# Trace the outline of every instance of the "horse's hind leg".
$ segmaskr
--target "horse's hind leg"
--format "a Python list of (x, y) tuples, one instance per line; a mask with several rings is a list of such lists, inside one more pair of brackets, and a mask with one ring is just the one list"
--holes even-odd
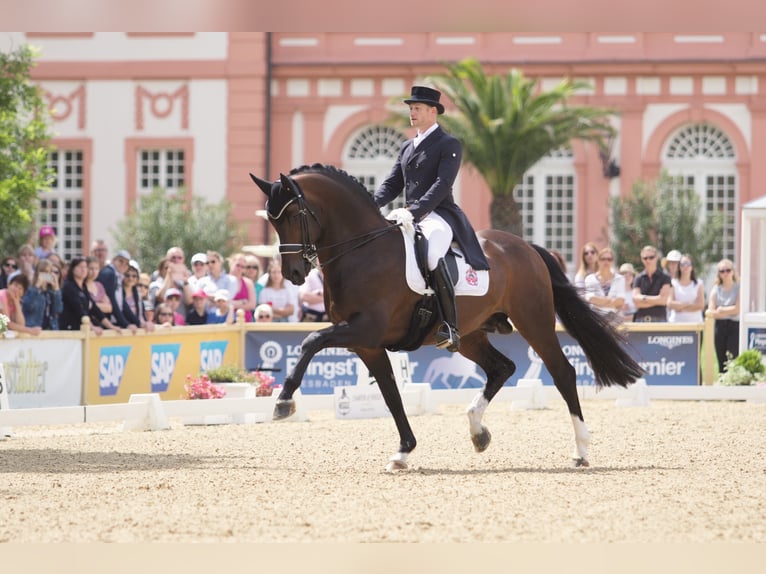
[(467, 409), (467, 414), (469, 421), (469, 430), (474, 447), (477, 452), (483, 452), (488, 447), (492, 436), (482, 422), (483, 415), (490, 402), (506, 381), (515, 371), (515, 364), (508, 358), (490, 344), (487, 333), (483, 331), (475, 331), (461, 339), (460, 353), (480, 366), (484, 371), (487, 377), (487, 381), (481, 393), (477, 394)]
[(541, 342), (533, 338), (528, 341), (539, 355), (552, 377), (555, 385), (567, 405), (574, 429), (575, 439), (575, 447), (572, 457), (575, 467), (589, 467), (588, 456), (588, 449), (590, 441), (590, 435), (584, 421), (577, 391), (575, 370), (562, 352), (557, 338), (553, 330), (547, 341)]

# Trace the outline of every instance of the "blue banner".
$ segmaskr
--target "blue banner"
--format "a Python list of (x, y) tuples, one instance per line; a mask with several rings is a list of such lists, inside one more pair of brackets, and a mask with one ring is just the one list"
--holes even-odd
[[(699, 385), (700, 368), (699, 351), (700, 337), (698, 331), (647, 332), (628, 332), (628, 351), (646, 371), (645, 379), (649, 385)], [(408, 353), (412, 369), (412, 380), (416, 382), (428, 382), (433, 389), (481, 388), (486, 380), (483, 370), (458, 353), (451, 353), (431, 347), (424, 347)], [(251, 331), (246, 334), (245, 365), (248, 370), (262, 369), (271, 371), (279, 384), (295, 364), (300, 353), (300, 344), (307, 332), (275, 332)], [(301, 385), (301, 392), (305, 394), (331, 394), (335, 386), (356, 385), (357, 367), (356, 355), (345, 348), (324, 349), (311, 360)], [(505, 385), (513, 386), (519, 378), (541, 379), (545, 385), (553, 385), (553, 380), (537, 354), (521, 336), (515, 333), (511, 335), (490, 335), (490, 342), (516, 364), (517, 371)], [(580, 345), (568, 333), (557, 333), (562, 350), (575, 369), (578, 385), (594, 385), (593, 373)]]

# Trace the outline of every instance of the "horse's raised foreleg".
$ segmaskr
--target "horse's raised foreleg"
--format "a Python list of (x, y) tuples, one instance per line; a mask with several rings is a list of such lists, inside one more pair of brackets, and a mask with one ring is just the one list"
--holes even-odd
[(476, 452), (483, 452), (490, 445), (491, 435), (487, 428), (482, 424), (483, 415), (490, 402), (506, 381), (515, 371), (515, 364), (490, 344), (487, 333), (482, 331), (475, 331), (461, 339), (460, 353), (480, 366), (487, 376), (487, 381), (481, 393), (477, 394), (468, 407), (467, 414), (469, 421), (469, 432)]
[(399, 450), (390, 458), (385, 470), (389, 472), (399, 470), (404, 470), (408, 468), (408, 456), (416, 446), (416, 440), (407, 418), (400, 393), (397, 387), (390, 361), (385, 349), (354, 349), (375, 378), (387, 407), (394, 419), (400, 438)]
[(284, 384), (275, 404), (273, 420), (280, 420), (291, 416), (295, 411), (295, 402), (293, 398), (294, 393), (299, 387), (309, 363), (315, 354), (323, 349), (329, 347), (351, 346), (354, 336), (354, 331), (347, 323), (337, 324), (311, 333), (303, 340), (299, 357), (291, 372), (286, 376)]

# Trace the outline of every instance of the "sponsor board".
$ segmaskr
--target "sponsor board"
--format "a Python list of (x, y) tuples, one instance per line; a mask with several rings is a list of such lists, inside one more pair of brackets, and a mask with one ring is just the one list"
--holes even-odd
[[(646, 371), (645, 379), (649, 385), (699, 385), (700, 367), (699, 354), (700, 336), (698, 331), (649, 332), (628, 332), (628, 351)], [(411, 367), (411, 381), (430, 383), (432, 389), (482, 388), (486, 380), (484, 373), (476, 364), (457, 353), (451, 353), (431, 347), (424, 347), (408, 353)], [(280, 332), (250, 331), (246, 337), (245, 361), (248, 371), (258, 368), (271, 371), (279, 384), (295, 365), (300, 354), (300, 344), (306, 332)], [(358, 369), (363, 368), (350, 350), (332, 348), (321, 351), (310, 361), (301, 385), (301, 392), (305, 394), (334, 394), (334, 387), (355, 386), (359, 374)], [(507, 335), (492, 335), (489, 339), (495, 347), (513, 360), (517, 368), (515, 375), (506, 385), (514, 385), (517, 379), (541, 379), (545, 385), (553, 385), (553, 380), (539, 357), (523, 338), (517, 334)], [(557, 333), (563, 352), (575, 370), (578, 385), (594, 385), (593, 372), (581, 346), (568, 333)]]

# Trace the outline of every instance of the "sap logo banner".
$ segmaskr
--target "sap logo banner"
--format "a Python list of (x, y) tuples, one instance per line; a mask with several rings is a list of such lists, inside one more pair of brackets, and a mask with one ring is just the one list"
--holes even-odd
[(131, 350), (130, 346), (122, 347), (104, 347), (100, 349), (99, 366), (99, 396), (112, 396), (116, 395), (124, 374), (128, 356)]
[(200, 343), (200, 369), (202, 372), (222, 366), (225, 353), (227, 348), (228, 341), (208, 341)]
[(157, 393), (166, 392), (173, 375), (180, 350), (180, 344), (164, 344), (160, 345), (151, 345), (151, 393)]

